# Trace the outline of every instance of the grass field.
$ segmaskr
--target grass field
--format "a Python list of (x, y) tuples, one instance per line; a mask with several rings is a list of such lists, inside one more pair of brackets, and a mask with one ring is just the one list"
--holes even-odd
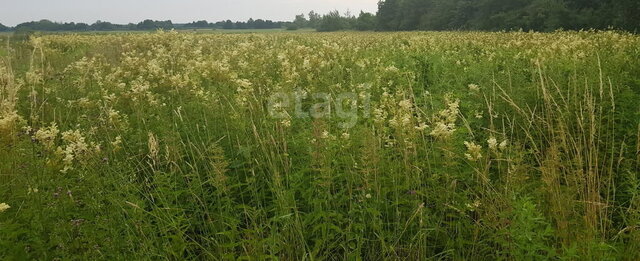
[(527, 33), (430, 32), (420, 33), (285, 33), (216, 34), (179, 32), (88, 35), (67, 34), (47, 35), (24, 41), (2, 39), (0, 64), (0, 259), (73, 260), (239, 259), (246, 260), (640, 260), (640, 56), (640, 37), (625, 32), (585, 32)]

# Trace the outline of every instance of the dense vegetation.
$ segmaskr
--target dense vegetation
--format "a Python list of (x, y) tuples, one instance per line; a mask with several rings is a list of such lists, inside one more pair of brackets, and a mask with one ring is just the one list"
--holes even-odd
[(225, 259), (342, 260), (640, 260), (640, 121), (640, 36), (626, 33), (609, 32), (503, 33), (449, 32), (444, 33), (212, 34), (180, 33), (174, 31), (149, 34), (55, 35), (31, 38), (29, 42), (0, 42), (0, 260), (180, 260)]
[[(78, 31), (151, 31), (161, 29), (165, 30), (174, 29), (266, 29), (281, 28), (287, 23), (281, 22), (274, 22), (270, 20), (264, 20), (260, 19), (256, 20), (250, 19), (245, 22), (233, 22), (229, 20), (215, 23), (210, 23), (206, 21), (196, 21), (184, 24), (175, 24), (169, 20), (163, 21), (147, 20), (134, 24), (120, 25), (102, 21), (97, 21), (91, 25), (84, 23), (60, 23), (44, 20), (29, 22), (19, 24), (14, 28), (5, 27), (6, 32), (11, 29), (17, 32), (50, 31), (48, 32), (63, 31), (69, 32)], [(0, 25), (0, 31), (4, 30), (1, 24)]]
[(540, 31), (553, 31), (557, 29), (605, 29), (609, 27), (631, 31), (636, 31), (640, 29), (640, 1), (634, 0), (384, 0), (379, 3), (378, 18), (378, 29), (385, 31), (408, 30), (511, 30), (518, 29)]

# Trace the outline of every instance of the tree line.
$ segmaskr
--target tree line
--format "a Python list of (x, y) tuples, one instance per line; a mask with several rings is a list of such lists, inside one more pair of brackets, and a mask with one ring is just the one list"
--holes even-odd
[(334, 10), (326, 14), (321, 15), (313, 11), (310, 12), (306, 18), (304, 14), (297, 15), (292, 23), (287, 25), (287, 29), (294, 30), (301, 28), (312, 28), (318, 31), (323, 32), (350, 30), (369, 31), (378, 29), (376, 26), (377, 22), (376, 17), (374, 14), (361, 11), (358, 16), (352, 15), (349, 11), (343, 14), (336, 10)]
[(97, 21), (93, 24), (81, 23), (76, 23), (72, 22), (68, 23), (59, 23), (44, 19), (45, 20), (27, 22), (19, 24), (12, 28), (7, 28), (7, 30), (12, 30), (16, 32), (41, 31), (95, 31), (142, 30), (169, 29), (174, 27), (173, 23), (169, 20), (165, 21), (158, 21), (146, 20), (136, 24), (131, 23), (124, 25), (114, 24), (109, 22)]
[(169, 20), (165, 21), (145, 20), (139, 23), (122, 25), (99, 21), (92, 24), (80, 23), (57, 23), (45, 20), (23, 23), (11, 28), (0, 24), (0, 31), (110, 31), (176, 29), (268, 29), (285, 28), (289, 30), (297, 30), (303, 28), (312, 28), (322, 32), (348, 30), (373, 31), (454, 30), (481, 30), (485, 31), (514, 30), (553, 31), (559, 29), (573, 30), (586, 29), (604, 29), (613, 28), (636, 32), (640, 30), (640, 0), (381, 0), (378, 4), (378, 10), (376, 14), (361, 11), (357, 16), (347, 12), (332, 11), (323, 15), (313, 11), (295, 16), (294, 20), (286, 22), (257, 19), (250, 19), (246, 21), (233, 21), (229, 20), (212, 23), (204, 20), (183, 24), (175, 24)]
[(631, 31), (637, 31), (640, 27), (640, 0), (635, 0), (381, 0), (378, 7), (376, 30), (384, 31), (437, 30), (482, 30), (489, 31), (518, 29), (540, 31), (551, 31), (559, 29), (577, 30), (582, 29), (606, 29), (611, 27)]
[(293, 21), (288, 22), (257, 19), (255, 20), (251, 18), (246, 21), (236, 21), (226, 20), (213, 23), (205, 20), (195, 21), (184, 24), (175, 24), (170, 20), (163, 21), (149, 20), (145, 20), (136, 24), (132, 23), (126, 24), (115, 24), (103, 21), (97, 21), (93, 24), (81, 23), (59, 23), (48, 20), (33, 21), (19, 24), (12, 28), (0, 24), (0, 31), (30, 32), (39, 31), (132, 31), (183, 29), (273, 29), (285, 28), (288, 30), (296, 30), (304, 28), (311, 28), (320, 31), (357, 30), (367, 31), (376, 29), (376, 15), (369, 13), (361, 12), (359, 16), (352, 15), (348, 12), (343, 14), (337, 11), (332, 11), (324, 15), (312, 11), (308, 14), (308, 18), (303, 14), (297, 15)]
[(40, 31), (134, 31), (158, 30), (159, 29), (167, 30), (174, 29), (264, 29), (283, 28), (287, 22), (276, 22), (269, 20), (265, 20), (259, 19), (255, 20), (251, 19), (245, 22), (233, 22), (229, 20), (212, 23), (203, 20), (184, 24), (174, 24), (171, 20), (159, 21), (147, 19), (136, 24), (132, 23), (126, 24), (115, 24), (103, 21), (97, 21), (93, 24), (81, 23), (59, 23), (48, 20), (44, 20), (21, 23), (13, 27), (8, 27), (0, 24), (0, 32), (5, 31), (25, 32)]
[(311, 27), (321, 31), (356, 30), (399, 31), (412, 31), (417, 30), (432, 31), (455, 30), (472, 30), (489, 31), (510, 30), (541, 31), (593, 29), (607, 29), (612, 28), (636, 32), (640, 31), (640, 0), (381, 0), (378, 4), (378, 10), (376, 14), (361, 12), (357, 17), (349, 13), (341, 14), (336, 10), (322, 16), (311, 12), (308, 19), (299, 14), (293, 22), (294, 25)]

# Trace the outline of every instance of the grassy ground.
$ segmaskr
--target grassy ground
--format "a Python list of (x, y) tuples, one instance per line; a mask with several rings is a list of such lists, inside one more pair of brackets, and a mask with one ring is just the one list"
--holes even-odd
[(636, 102), (640, 97), (640, 37), (613, 32), (501, 33), (452, 32), (432, 33), (263, 33), (241, 34), (230, 30), (227, 34), (168, 32), (128, 34), (73, 34), (49, 35), (10, 43), (0, 60), (0, 259), (113, 260), (163, 259), (406, 260), (452, 259), (457, 260), (602, 260), (607, 259), (638, 260), (640, 244), (640, 108)]

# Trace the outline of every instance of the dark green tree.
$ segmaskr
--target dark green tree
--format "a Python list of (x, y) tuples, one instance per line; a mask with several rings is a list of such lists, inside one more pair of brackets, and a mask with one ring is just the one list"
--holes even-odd
[(375, 30), (376, 26), (376, 18), (373, 14), (361, 11), (358, 17), (356, 22), (355, 29), (361, 31), (368, 31)]
[(318, 27), (321, 20), (322, 20), (322, 16), (314, 11), (310, 11), (308, 15), (308, 19), (309, 27), (313, 28), (317, 28)]
[(155, 21), (148, 19), (137, 24), (136, 28), (139, 30), (156, 30), (160, 29), (167, 30), (172, 29), (174, 28), (173, 24), (171, 20), (163, 21)]
[(323, 32), (328, 32), (344, 30), (348, 28), (348, 24), (346, 20), (342, 17), (339, 11), (335, 10), (330, 12), (322, 17), (322, 19), (317, 29), (318, 31)]
[(191, 28), (195, 29), (210, 28), (214, 26), (205, 20), (201, 20), (199, 21), (195, 21), (184, 25), (184, 28)]
[(376, 16), (378, 20), (377, 29), (383, 31), (392, 31), (399, 30), (399, 24), (397, 20), (399, 19), (399, 6), (398, 4), (399, 0), (387, 0), (378, 2), (378, 11)]
[(235, 29), (235, 24), (230, 20), (226, 20), (223, 24), (222, 28), (225, 29)]
[(301, 28), (307, 27), (309, 23), (310, 22), (306, 19), (304, 14), (299, 14), (301, 15), (296, 15), (294, 20), (293, 23), (296, 27)]
[(605, 29), (611, 26), (618, 29), (637, 31), (640, 26), (640, 1), (635, 0), (471, 0), (383, 0), (378, 3), (377, 24), (377, 29), (385, 31), (407, 30), (517, 30), (552, 31), (558, 29)]

